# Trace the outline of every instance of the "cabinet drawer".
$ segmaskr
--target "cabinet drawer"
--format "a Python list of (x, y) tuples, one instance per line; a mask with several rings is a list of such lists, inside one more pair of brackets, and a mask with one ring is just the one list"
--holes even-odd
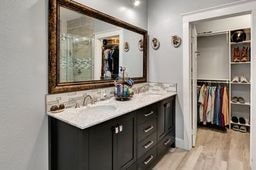
[(140, 124), (141, 124), (149, 120), (154, 117), (156, 117), (157, 111), (156, 113), (156, 108), (155, 103), (154, 105), (148, 106), (139, 110), (137, 113), (137, 123)]
[(138, 126), (137, 132), (138, 136), (137, 139), (138, 137), (138, 141), (140, 141), (144, 139), (151, 134), (156, 131), (156, 120), (157, 119), (153, 118), (151, 119), (148, 121), (147, 121), (143, 124)]
[(157, 142), (157, 136), (155, 131), (154, 133), (153, 133), (142, 141), (137, 145), (137, 157), (140, 157), (145, 153), (155, 146)]
[(169, 134), (162, 139), (158, 144), (158, 149), (157, 147), (158, 153), (158, 157), (161, 158), (164, 154), (168, 152), (168, 151), (171, 147), (172, 144), (174, 144), (175, 140), (174, 136), (171, 135), (171, 133)]
[(153, 148), (142, 157), (141, 157), (137, 163), (137, 170), (143, 170), (152, 169), (153, 165), (154, 167), (155, 162), (157, 159), (157, 155), (156, 148)]

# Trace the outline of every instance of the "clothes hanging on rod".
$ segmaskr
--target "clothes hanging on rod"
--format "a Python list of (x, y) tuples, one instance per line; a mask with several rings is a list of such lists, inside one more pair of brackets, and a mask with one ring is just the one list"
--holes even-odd
[(229, 123), (229, 105), (228, 88), (226, 84), (224, 83), (212, 83), (206, 82), (208, 83), (200, 82), (202, 83), (197, 83), (201, 84), (198, 88), (198, 103), (199, 107), (198, 111), (199, 119), (199, 123), (201, 123), (205, 125), (209, 124), (216, 125), (219, 127), (224, 127), (228, 125)]
[(109, 46), (105, 46), (103, 53), (103, 69), (105, 73), (108, 72), (112, 73), (111, 74), (111, 77), (115, 79), (116, 78), (118, 77), (119, 73), (119, 49), (117, 45), (107, 45)]

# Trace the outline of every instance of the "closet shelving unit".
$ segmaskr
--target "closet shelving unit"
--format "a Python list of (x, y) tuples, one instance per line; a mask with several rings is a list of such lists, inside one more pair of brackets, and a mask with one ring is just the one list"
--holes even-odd
[[(251, 74), (250, 72), (251, 62), (250, 58), (251, 36), (251, 32), (250, 28), (241, 28), (243, 29), (231, 30), (229, 32), (229, 43), (230, 69), (230, 100), (230, 128), (235, 125), (243, 126), (247, 127), (247, 130), (250, 131), (250, 123), (249, 125), (250, 119), (250, 92), (251, 86), (250, 79)], [(244, 46), (249, 48), (248, 54), (247, 54), (249, 57), (247, 62), (233, 62), (233, 49), (238, 46), (241, 54), (242, 49)], [(232, 42), (232, 34), (238, 30), (243, 30), (246, 34), (246, 40), (241, 42)], [(232, 82), (232, 79), (236, 76), (245, 76), (246, 78), (249, 82), (248, 83)], [(242, 117), (249, 121), (244, 124), (243, 124), (232, 122), (232, 116), (241, 117)], [(242, 97), (245, 99), (245, 103), (241, 103), (237, 102), (236, 103), (232, 102), (232, 97)]]

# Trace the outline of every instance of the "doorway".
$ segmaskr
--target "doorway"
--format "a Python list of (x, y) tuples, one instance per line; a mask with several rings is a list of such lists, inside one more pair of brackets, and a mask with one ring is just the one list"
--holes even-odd
[[(255, 24), (255, 11), (252, 6), (255, 6), (256, 4), (255, 2), (248, 2), (244, 3), (240, 3), (235, 5), (227, 6), (221, 8), (202, 11), (188, 15), (183, 17), (183, 39), (184, 43), (183, 50), (183, 96), (190, 96), (188, 97), (183, 97), (184, 126), (184, 134), (188, 134), (184, 136), (184, 144), (185, 148), (189, 150), (192, 148), (194, 132), (193, 129), (196, 126), (193, 126), (194, 115), (192, 111), (193, 109), (193, 100), (194, 93), (192, 93), (193, 89), (193, 74), (190, 72), (195, 70), (193, 68), (193, 63), (191, 55), (192, 49), (191, 43), (192, 43), (191, 33), (192, 27), (194, 22), (205, 20), (214, 19), (233, 16), (237, 16), (243, 14), (251, 14), (250, 20), (252, 21), (251, 28), (252, 39), (251, 40), (251, 53), (255, 52), (255, 48), (253, 44), (255, 43), (254, 37), (255, 31), (253, 27)], [(251, 85), (250, 99), (251, 103), (251, 112), (250, 110), (251, 123), (250, 144), (255, 137), (253, 132), (255, 131), (254, 122), (254, 115), (251, 113), (255, 111), (255, 96), (252, 95), (255, 93), (255, 76), (253, 71), (255, 67), (255, 59), (252, 55), (251, 60), (251, 67), (250, 69), (251, 73), (250, 77)], [(252, 159), (256, 156), (254, 147), (255, 146), (251, 145), (250, 150), (251, 163), (252, 163)], [(252, 164), (252, 168), (256, 165)]]
[[(192, 67), (191, 71), (192, 83), (192, 115), (193, 119), (192, 123), (193, 135), (192, 145), (196, 146), (197, 128), (197, 124), (201, 127), (224, 132), (227, 132), (227, 129), (231, 129), (245, 133), (250, 133), (250, 61), (251, 35), (251, 29), (250, 14), (245, 15), (231, 16), (198, 21), (191, 23), (191, 62)], [(242, 36), (241, 39), (236, 39), (238, 34)], [(233, 99), (240, 98), (240, 102)]]

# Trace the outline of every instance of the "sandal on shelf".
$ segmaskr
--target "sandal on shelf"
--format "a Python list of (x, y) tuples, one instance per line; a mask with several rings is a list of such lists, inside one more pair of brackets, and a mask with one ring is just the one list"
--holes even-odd
[(246, 47), (244, 47), (242, 48), (241, 57), (241, 62), (247, 62), (249, 58), (248, 57), (248, 49), (250, 48)]
[(232, 122), (237, 123), (238, 123), (238, 118), (236, 116), (232, 116)]
[(245, 101), (243, 97), (238, 97), (238, 102), (241, 103), (245, 103)]
[(237, 83), (239, 82), (239, 78), (240, 77), (236, 76), (232, 79), (232, 82)]
[(240, 127), (239, 131), (243, 133), (247, 133), (247, 130), (246, 126), (240, 126)]
[(243, 83), (249, 83), (249, 81), (245, 78), (247, 77), (241, 76), (240, 78), (240, 82)]
[(239, 125), (233, 125), (232, 128), (234, 131), (240, 131)]
[(237, 103), (238, 101), (238, 97), (235, 96), (231, 98), (233, 99), (231, 100), (233, 103)]

